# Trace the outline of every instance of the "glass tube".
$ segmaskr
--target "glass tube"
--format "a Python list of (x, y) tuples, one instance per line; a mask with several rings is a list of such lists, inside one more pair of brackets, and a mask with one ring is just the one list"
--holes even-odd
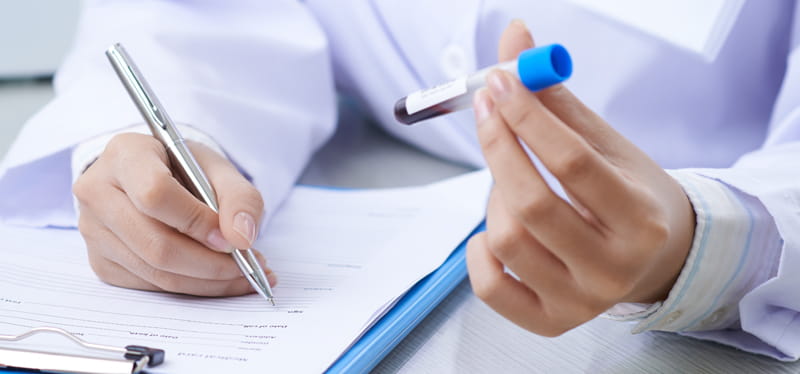
[(402, 123), (408, 125), (470, 107), (474, 93), (486, 85), (486, 76), (493, 70), (498, 69), (508, 71), (532, 91), (536, 91), (564, 81), (571, 75), (572, 69), (571, 57), (563, 46), (555, 44), (543, 47), (533, 48), (522, 52), (516, 60), (500, 63), (480, 70), (468, 76), (413, 93), (397, 101), (394, 107), (395, 118)]

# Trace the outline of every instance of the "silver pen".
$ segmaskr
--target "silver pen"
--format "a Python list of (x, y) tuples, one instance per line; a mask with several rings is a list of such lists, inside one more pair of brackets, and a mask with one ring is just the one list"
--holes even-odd
[[(121, 44), (117, 43), (106, 50), (106, 55), (123, 84), (147, 123), (154, 137), (158, 139), (166, 148), (173, 170), (180, 181), (191, 193), (210, 207), (213, 211), (218, 212), (217, 198), (207, 178), (185, 143), (183, 138), (157, 98), (134, 63)], [(235, 249), (231, 254), (242, 272), (256, 291), (275, 306), (274, 297), (266, 276), (251, 249)]]

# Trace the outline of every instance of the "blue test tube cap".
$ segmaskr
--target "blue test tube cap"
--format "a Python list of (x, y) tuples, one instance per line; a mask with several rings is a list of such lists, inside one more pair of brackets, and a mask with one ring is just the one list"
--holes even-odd
[(518, 73), (521, 81), (526, 87), (532, 91), (539, 91), (555, 84), (561, 83), (570, 77), (572, 73), (572, 60), (566, 48), (559, 44), (554, 44), (546, 46), (534, 48), (523, 51), (519, 56), (517, 61), (518, 69)]

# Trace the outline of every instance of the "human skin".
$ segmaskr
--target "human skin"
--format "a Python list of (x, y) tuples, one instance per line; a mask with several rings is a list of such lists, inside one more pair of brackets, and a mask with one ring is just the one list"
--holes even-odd
[[(507, 72), (496, 71), (487, 75), (487, 87), (475, 93), (474, 103), (478, 135), (482, 150), (495, 181), (487, 210), (487, 230), (468, 241), (467, 261), (472, 287), (477, 296), (499, 313), (525, 329), (546, 336), (557, 336), (591, 319), (620, 302), (650, 303), (665, 299), (682, 269), (693, 239), (695, 223), (694, 211), (681, 186), (649, 157), (583, 104), (562, 84), (533, 94)], [(505, 31), (500, 40), (499, 61), (512, 60), (523, 50), (534, 46), (533, 39), (523, 23), (515, 20)], [(570, 198), (566, 201), (553, 192), (532, 162), (521, 144), (525, 145), (559, 181)]]
[[(89, 262), (100, 279), (109, 284), (129, 288), (208, 296), (227, 296), (247, 294), (254, 291), (229, 254), (235, 248), (250, 248), (255, 240), (264, 204), (260, 194), (229, 160), (202, 144), (186, 141), (218, 196), (219, 215), (196, 198), (173, 177), (165, 148), (154, 137), (132, 133), (116, 135), (99, 157), (77, 180), (72, 189), (79, 205), (79, 229), (87, 245)], [(277, 279), (259, 252), (254, 251), (273, 286)]]

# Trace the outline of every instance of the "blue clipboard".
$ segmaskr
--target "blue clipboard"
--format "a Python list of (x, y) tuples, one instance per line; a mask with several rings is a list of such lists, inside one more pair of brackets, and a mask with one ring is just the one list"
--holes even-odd
[(407, 293), (346, 352), (325, 372), (330, 374), (347, 373), (364, 373), (372, 369), (398, 344), (467, 276), (466, 257), (466, 247), (468, 239), (473, 235), (485, 230), (485, 222), (483, 222), (459, 245), (440, 267), (430, 274), (416, 283)]
[[(364, 373), (370, 371), (416, 327), (461, 281), (467, 277), (466, 256), (466, 248), (468, 240), (474, 235), (485, 230), (485, 220), (473, 230), (468, 237), (464, 239), (439, 268), (419, 281), (385, 314), (355, 343), (327, 369), (326, 373), (334, 374), (343, 373)], [(14, 369), (0, 369), (0, 373), (29, 373), (29, 371), (18, 371)], [(337, 188), (323, 187), (333, 189)]]

